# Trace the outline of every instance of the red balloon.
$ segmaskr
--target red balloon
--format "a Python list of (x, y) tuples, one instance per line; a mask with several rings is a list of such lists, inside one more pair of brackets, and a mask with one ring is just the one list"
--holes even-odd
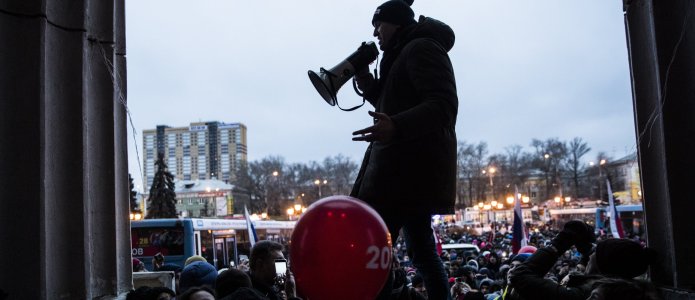
[(376, 211), (360, 200), (346, 196), (335, 196), (322, 199), (310, 206), (295, 226), (290, 243), (290, 263), (299, 293), (310, 300), (343, 299), (355, 300), (366, 299), (374, 299), (383, 287), (389, 273), (392, 259), (392, 244), (390, 235), (385, 224)]
[(518, 250), (518, 254), (528, 253), (531, 254), (535, 253), (537, 249), (536, 247), (530, 245), (526, 245), (528, 246), (521, 247), (519, 251)]

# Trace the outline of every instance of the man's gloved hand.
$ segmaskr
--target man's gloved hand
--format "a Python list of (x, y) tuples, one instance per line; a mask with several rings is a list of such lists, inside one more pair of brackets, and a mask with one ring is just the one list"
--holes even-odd
[(362, 92), (365, 92), (371, 89), (375, 80), (373, 75), (369, 72), (369, 68), (370, 67), (366, 66), (365, 67), (358, 70), (357, 71), (355, 75), (355, 79), (358, 87)]
[(588, 255), (592, 247), (592, 243), (596, 240), (593, 227), (579, 220), (573, 220), (565, 224), (563, 229), (552, 241), (553, 244), (561, 254), (568, 250), (572, 245), (576, 246), (578, 251), (583, 255)]

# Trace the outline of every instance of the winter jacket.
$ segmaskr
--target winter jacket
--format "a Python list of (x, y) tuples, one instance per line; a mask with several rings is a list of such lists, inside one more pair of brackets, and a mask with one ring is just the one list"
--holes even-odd
[(447, 53), (454, 45), (454, 34), (450, 27), (439, 21), (421, 16), (419, 22), (401, 29), (394, 37), (395, 45), (386, 50), (381, 65), (381, 76), (371, 90), (365, 92), (365, 98), (374, 106), (376, 111), (390, 115), (397, 131), (390, 142), (372, 142), (367, 149), (351, 195), (365, 201), (381, 212), (417, 212), (435, 214), (448, 214), (454, 211), (457, 147), (455, 128), (458, 106), (458, 101), (453, 68)]
[[(592, 289), (592, 284), (605, 277), (598, 275), (581, 275), (575, 276), (571, 275), (566, 287), (544, 277), (552, 268), (561, 254), (547, 248), (541, 248), (536, 251), (526, 262), (510, 270), (510, 285), (513, 289), (513, 293), (519, 296), (517, 299), (553, 299), (582, 300), (586, 299), (590, 296)], [(509, 299), (508, 296), (503, 299)]]

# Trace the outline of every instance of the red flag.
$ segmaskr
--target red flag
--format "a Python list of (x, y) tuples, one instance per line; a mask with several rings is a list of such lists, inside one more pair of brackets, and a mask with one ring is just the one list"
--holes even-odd
[(432, 228), (434, 239), (436, 246), (436, 250), (439, 256), (442, 252), (443, 251), (442, 247), (442, 243), (441, 239), (438, 234), (436, 229), (435, 229), (433, 225)]

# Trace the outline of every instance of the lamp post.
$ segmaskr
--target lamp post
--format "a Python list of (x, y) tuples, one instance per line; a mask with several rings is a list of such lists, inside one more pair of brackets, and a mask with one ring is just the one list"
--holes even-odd
[(599, 195), (598, 199), (602, 201), (602, 171), (603, 165), (607, 164), (605, 159), (601, 159), (598, 166), (599, 170), (599, 183), (598, 181), (599, 189)]
[(546, 187), (546, 191), (545, 198), (543, 199), (548, 199), (550, 194), (550, 190), (551, 190), (549, 183), (550, 162), (549, 157), (550, 159), (550, 154), (547, 153), (543, 155), (543, 156), (545, 163), (546, 168), (545, 171)]
[(327, 184), (327, 180), (325, 179), (322, 181), (318, 179), (317, 178), (314, 182), (318, 187), (318, 194), (320, 199), (322, 197), (321, 186), (321, 185), (325, 185)]
[(482, 174), (487, 174), (487, 175), (489, 178), (489, 184), (491, 188), (491, 195), (493, 199), (495, 198), (494, 187), (493, 177), (496, 171), (496, 169), (493, 165), (486, 170), (482, 170)]

